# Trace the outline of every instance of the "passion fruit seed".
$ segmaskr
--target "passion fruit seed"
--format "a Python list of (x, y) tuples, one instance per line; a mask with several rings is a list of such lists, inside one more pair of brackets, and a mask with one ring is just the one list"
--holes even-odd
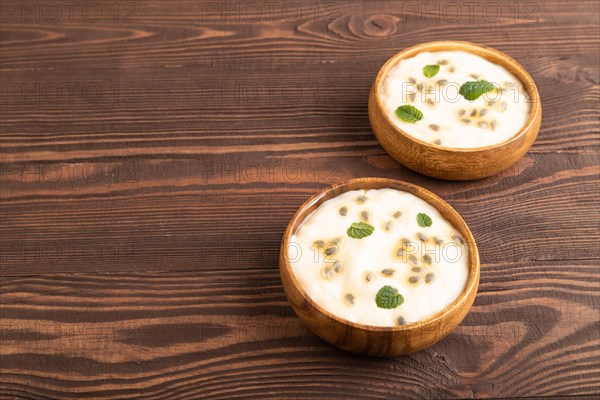
[(339, 214), (343, 216), (346, 216), (348, 211), (347, 207), (344, 206), (339, 209)]
[(400, 325), (405, 325), (406, 323), (406, 319), (404, 317), (400, 316), (397, 319), (397, 324)]
[(443, 142), (439, 139), (438, 139), (434, 141), (434, 144), (437, 145), (441, 145), (442, 143)]
[(357, 196), (356, 202), (360, 204), (361, 204), (367, 201), (369, 199), (366, 196), (362, 195), (358, 197)]
[(350, 293), (346, 293), (344, 297), (345, 301), (349, 303), (350, 304), (354, 304), (354, 295)]
[(325, 279), (329, 280), (333, 278), (335, 275), (335, 273), (332, 268), (331, 265), (326, 265), (322, 268), (321, 272), (321, 276)]
[(435, 131), (439, 131), (440, 127), (438, 125), (434, 124), (430, 124), (429, 127), (431, 130)]
[(417, 266), (413, 267), (412, 267), (411, 271), (417, 273), (423, 272), (423, 267)]
[(414, 265), (418, 264), (417, 263), (417, 257), (413, 254), (412, 254), (408, 256), (408, 262)]
[(368, 221), (370, 217), (370, 213), (367, 211), (362, 211), (361, 214), (360, 214), (363, 220)]
[(430, 272), (425, 275), (425, 282), (427, 283), (431, 283), (435, 278), (435, 274)]
[(402, 215), (402, 212), (398, 211), (396, 211), (393, 215), (394, 218), (397, 219)]
[(432, 264), (433, 260), (431, 256), (432, 255), (427, 254), (423, 256), (423, 262), (427, 264)]
[(337, 260), (334, 264), (333, 269), (334, 272), (339, 273), (341, 271), (342, 267), (341, 263), (338, 261)]
[(388, 276), (392, 276), (395, 272), (395, 270), (393, 269), (384, 269), (381, 271), (382, 275)]
[(452, 238), (453, 241), (457, 242), (462, 245), (466, 244), (465, 243), (464, 239), (458, 235), (453, 235)]
[(418, 276), (419, 275), (409, 276), (408, 281), (409, 283), (414, 284), (418, 283), (420, 281), (420, 277)]
[(420, 240), (424, 242), (428, 239), (426, 235), (421, 232), (419, 232), (418, 231), (417, 236), (419, 239)]

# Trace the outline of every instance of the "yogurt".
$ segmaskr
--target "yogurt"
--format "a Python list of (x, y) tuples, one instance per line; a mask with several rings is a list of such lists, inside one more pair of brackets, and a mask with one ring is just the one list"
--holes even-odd
[[(444, 147), (459, 148), (476, 148), (503, 143), (519, 132), (529, 118), (531, 107), (529, 97), (522, 83), (511, 73), (503, 67), (474, 54), (462, 51), (444, 51), (442, 52), (423, 52), (413, 57), (399, 61), (388, 73), (379, 89), (385, 112), (396, 125), (409, 135), (426, 142)], [(460, 94), (460, 88), (467, 82), (478, 82), (483, 80), (492, 83), (495, 88), (472, 101)], [(396, 113), (397, 108), (404, 105), (415, 106), (422, 114), (422, 119), (412, 123), (400, 119)], [(434, 76), (425, 77), (425, 66), (439, 66), (439, 71)]]
[(308, 296), (325, 310), (348, 321), (374, 326), (394, 326), (418, 322), (441, 311), (459, 297), (466, 285), (469, 273), (467, 243), (451, 224), (443, 218), (435, 208), (414, 194), (387, 188), (349, 191), (323, 203), (302, 222), (292, 237), (288, 253), (294, 275)]

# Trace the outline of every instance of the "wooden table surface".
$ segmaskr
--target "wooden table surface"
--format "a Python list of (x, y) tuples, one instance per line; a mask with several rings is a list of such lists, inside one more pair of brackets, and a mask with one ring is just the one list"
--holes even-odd
[[(600, 397), (600, 323), (599, 34), (600, 3), (594, 0), (513, 2), (337, 1), (277, 2), (113, 1), (78, 2), (6, 1), (1, 2), (1, 319), (0, 398), (5, 399), (146, 399), (429, 398)], [(333, 183), (365, 175), (394, 178), (421, 185), (444, 198), (463, 215), (478, 242), (482, 264), (480, 290), (473, 308), (460, 327), (443, 341), (420, 353), (393, 359), (356, 356), (331, 347), (307, 331), (286, 302), (278, 273), (278, 248), (283, 231), (298, 206), (313, 193)], [(390, 158), (377, 143), (368, 123), (367, 96), (375, 74), (388, 57), (411, 44), (441, 39), (470, 40), (507, 52), (529, 70), (540, 90), (544, 112), (541, 132), (531, 151), (517, 164), (500, 175), (473, 182), (443, 182), (411, 172)]]

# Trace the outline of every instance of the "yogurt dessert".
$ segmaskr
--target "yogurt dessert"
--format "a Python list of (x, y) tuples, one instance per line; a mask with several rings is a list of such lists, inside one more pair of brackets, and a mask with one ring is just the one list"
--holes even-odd
[(300, 224), (291, 239), (288, 254), (294, 275), (305, 292), (313, 301), (332, 314), (349, 321), (374, 326), (390, 327), (418, 322), (441, 311), (459, 297), (464, 290), (469, 276), (468, 249), (464, 239), (449, 222), (445, 220), (435, 208), (415, 195), (399, 190), (387, 188), (349, 191), (323, 203)]
[(379, 90), (385, 112), (396, 125), (409, 135), (426, 142), (444, 147), (459, 148), (475, 148), (499, 144), (508, 140), (523, 128), (529, 117), (531, 109), (530, 100), (522, 82), (506, 69), (479, 56), (465, 51), (444, 51), (440, 52), (422, 52), (413, 57), (399, 61), (389, 72), (383, 81)]

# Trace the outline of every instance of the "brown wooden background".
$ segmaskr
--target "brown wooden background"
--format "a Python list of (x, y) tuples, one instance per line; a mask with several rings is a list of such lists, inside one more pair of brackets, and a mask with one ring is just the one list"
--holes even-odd
[[(145, 399), (424, 398), (429, 399), (600, 396), (599, 85), (600, 7), (597, 1), (536, 0), (531, 2), (319, 1), (296, 2), (84, 1), (72, 6), (56, 1), (1, 1), (1, 321), (1, 399)], [(317, 190), (337, 181), (364, 176), (390, 177), (416, 183), (442, 196), (464, 216), (479, 243), (482, 261), (480, 294), (464, 323), (444, 341), (425, 351), (395, 359), (375, 359), (348, 354), (329, 346), (308, 332), (287, 305), (278, 276), (278, 246), (284, 228), (297, 207)], [(369, 129), (366, 97), (377, 70), (390, 55), (412, 44), (439, 39), (469, 40), (497, 48), (516, 58), (531, 72), (541, 92), (544, 114), (540, 137), (525, 158), (501, 175), (475, 182), (454, 183), (425, 178), (402, 167), (383, 152)]]

